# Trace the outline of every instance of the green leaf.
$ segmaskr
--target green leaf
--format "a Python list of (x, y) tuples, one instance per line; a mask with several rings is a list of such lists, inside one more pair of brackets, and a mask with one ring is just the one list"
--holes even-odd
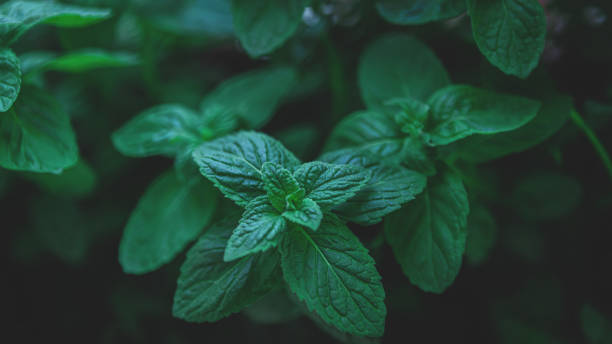
[(190, 322), (214, 322), (239, 311), (253, 303), (266, 294), (277, 284), (279, 276), (279, 262), (278, 253), (273, 250), (246, 257), (230, 262), (224, 261), (223, 257), (227, 241), (235, 224), (235, 220), (230, 218), (215, 224), (206, 232), (188, 252), (186, 260), (182, 266), (174, 299), (173, 312), (174, 316)]
[(262, 165), (266, 162), (271, 162), (290, 169), (300, 164), (299, 160), (290, 152), (283, 147), (281, 143), (266, 135), (254, 132), (243, 131), (238, 133), (222, 137), (204, 144), (197, 148), (193, 154), (194, 161), (199, 165), (201, 174), (210, 180), (229, 198), (244, 207), (253, 199), (266, 193), (261, 174)]
[(209, 136), (212, 137), (219, 137), (230, 133), (239, 128), (239, 119), (237, 114), (233, 112), (233, 109), (219, 104), (212, 103), (204, 109), (203, 108), (202, 120), (204, 127), (210, 131)]
[(573, 107), (571, 98), (563, 95), (556, 94), (547, 97), (543, 100), (543, 104), (537, 115), (525, 125), (516, 130), (492, 135), (474, 135), (455, 143), (448, 147), (451, 151), (450, 154), (455, 154), (457, 157), (467, 161), (477, 163), (495, 159), (513, 153), (522, 151), (532, 147), (544, 141), (560, 129), (567, 120)]
[(64, 170), (61, 174), (43, 173), (35, 173), (29, 172), (21, 174), (23, 177), (34, 182), (42, 189), (49, 193), (62, 196), (79, 198), (90, 195), (94, 190), (97, 184), (97, 177), (96, 173), (91, 166), (81, 159), (76, 164)]
[(418, 137), (424, 128), (426, 121), (429, 116), (430, 106), (427, 104), (411, 98), (395, 98), (384, 103), (390, 107), (387, 112), (393, 111), (395, 122), (400, 126), (401, 131), (414, 137)]
[(440, 20), (448, 19), (457, 16), (466, 11), (466, 5), (465, 0), (378, 0), (376, 7), (380, 15), (388, 21), (395, 24), (402, 25), (417, 25)]
[(370, 178), (370, 173), (366, 170), (360, 167), (352, 165), (338, 165), (321, 162), (310, 162), (302, 165), (294, 172), (294, 176), (306, 191), (306, 196), (316, 202), (321, 209), (326, 210), (338, 205), (344, 202), (355, 195), (358, 191), (366, 185)]
[(441, 293), (452, 284), (460, 269), (465, 248), (467, 232), (466, 226), (469, 209), (467, 194), (460, 177), (447, 171), (443, 171), (438, 175), (430, 180), (429, 185), (421, 195), (398, 211), (390, 215), (385, 222), (385, 232), (387, 240), (403, 270), (413, 284), (427, 292)]
[(64, 169), (73, 165), (78, 161), (78, 149), (74, 133), (70, 123), (69, 117), (52, 97), (37, 88), (23, 88), (18, 100), (8, 112), (0, 115), (0, 166), (13, 170), (52, 173), (59, 173)]
[(383, 158), (388, 158), (397, 157), (403, 148), (403, 141), (406, 136), (391, 116), (387, 113), (375, 111), (360, 111), (352, 114), (345, 118), (335, 127), (326, 143), (324, 151), (333, 151), (345, 148), (357, 148)]
[(474, 38), (480, 50), (490, 62), (504, 72), (525, 79), (537, 65), (545, 45), (546, 27), (546, 17), (542, 5), (536, 0), (467, 0), (468, 12), (471, 18), (472, 29)]
[(283, 99), (293, 87), (297, 80), (297, 73), (293, 68), (285, 67), (271, 67), (242, 74), (225, 81), (205, 97), (201, 105), (202, 111), (205, 112), (207, 108), (213, 104), (224, 106), (228, 111), (233, 112), (242, 120), (248, 129), (256, 129), (266, 124)]
[(278, 48), (295, 33), (301, 21), (305, 7), (310, 3), (310, 0), (262, 0), (258, 1), (244, 0), (231, 0), (234, 29), (237, 36), (244, 48), (251, 57), (258, 57), (270, 53)]
[(376, 224), (385, 216), (400, 208), (403, 204), (414, 199), (426, 187), (427, 179), (423, 174), (398, 166), (381, 163), (370, 156), (358, 153), (351, 149), (345, 149), (324, 154), (320, 160), (336, 164), (351, 164), (363, 167), (371, 172), (371, 177), (368, 183), (351, 198), (344, 203), (334, 208), (334, 212), (343, 218), (364, 226)]
[(425, 45), (411, 36), (400, 34), (385, 35), (370, 45), (363, 54), (360, 61), (358, 72), (358, 79), (362, 97), (369, 109), (382, 109), (386, 101), (395, 98), (413, 98), (424, 102), (435, 91), (451, 83), (444, 67), (432, 51)]
[[(230, 1), (226, 0), (195, 0), (191, 1), (172, 1), (173, 5), (169, 10), (159, 11), (155, 11), (150, 19), (151, 24), (166, 32), (170, 32), (180, 36), (190, 35), (204, 37), (209, 36), (219, 39), (228, 38), (232, 36), (234, 32)], [(151, 6), (154, 2), (140, 3), (145, 6)]]
[(172, 170), (155, 179), (140, 200), (131, 214), (124, 231), (119, 248), (119, 260), (125, 273), (142, 274), (153, 271), (172, 260), (193, 240), (199, 235), (212, 218), (216, 208), (217, 199), (215, 190), (207, 183), (200, 178), (182, 182)]
[(21, 88), (21, 65), (19, 60), (11, 49), (5, 48), (0, 50), (0, 112), (6, 112), (11, 108), (17, 98)]
[(580, 314), (580, 319), (583, 333), (590, 344), (604, 344), (612, 342), (612, 321), (606, 317), (592, 306), (586, 303), (581, 309)]
[(261, 196), (254, 199), (248, 203), (238, 225), (231, 236), (227, 244), (224, 257), (224, 261), (232, 261), (242, 257), (266, 250), (277, 246), (280, 234), (286, 230), (287, 225), (286, 221), (281, 215), (269, 202), (267, 196)]
[(111, 11), (107, 9), (88, 8), (58, 3), (51, 1), (39, 2), (41, 1), (26, 1), (19, 0), (7, 2), (0, 6), (0, 44), (7, 46), (15, 42), (24, 33), (37, 24), (43, 23), (60, 27), (80, 27), (94, 24), (111, 16)]
[(445, 145), (474, 134), (492, 134), (514, 130), (524, 125), (534, 118), (541, 106), (540, 102), (517, 96), (506, 95), (465, 85), (453, 85), (437, 91), (429, 100), (431, 109), (426, 137), (427, 143), (433, 146)]
[(281, 262), (284, 277), (290, 289), (326, 322), (346, 332), (358, 335), (379, 336), (383, 335), (386, 312), (384, 301), (385, 293), (373, 260), (354, 234), (334, 216), (330, 214), (324, 218), (317, 232), (307, 231), (298, 226), (291, 227), (280, 242)]
[[(264, 183), (264, 187), (267, 193), (269, 201), (277, 211), (282, 212), (287, 208), (287, 196), (298, 191), (300, 186), (293, 176), (290, 171), (277, 164), (269, 162), (267, 162), (262, 165), (262, 179)], [(299, 202), (303, 199), (296, 199)]]
[(84, 49), (76, 51), (70, 52), (64, 55), (60, 56), (52, 52), (41, 51), (35, 52), (29, 52), (22, 55), (20, 57), (24, 74), (35, 72), (40, 72), (48, 70), (78, 73), (102, 68), (125, 67), (134, 66), (139, 63), (139, 59), (135, 54), (127, 52), (110, 52), (99, 49)]
[(297, 208), (293, 210), (287, 210), (282, 213), (282, 216), (288, 220), (294, 223), (308, 228), (313, 230), (317, 230), (323, 218), (323, 214), (320, 208), (316, 202), (306, 197)]
[(495, 220), (490, 212), (483, 205), (478, 205), (471, 208), (468, 218), (467, 227), (466, 258), (471, 265), (479, 265), (484, 263), (495, 243), (497, 235), (497, 226)]
[(134, 157), (144, 157), (158, 155), (174, 156), (205, 141), (204, 129), (200, 117), (194, 112), (189, 109), (177, 104), (166, 104), (153, 107), (137, 115), (112, 134), (112, 140), (115, 147), (124, 155)]

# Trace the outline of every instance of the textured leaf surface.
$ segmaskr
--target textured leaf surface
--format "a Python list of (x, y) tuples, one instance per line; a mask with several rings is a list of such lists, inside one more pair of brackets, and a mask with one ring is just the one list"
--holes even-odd
[(546, 27), (546, 17), (542, 5), (536, 0), (467, 0), (468, 12), (470, 16), (474, 38), (480, 50), (489, 61), (504, 72), (525, 79), (537, 65), (545, 45)]
[(336, 164), (351, 164), (361, 166), (371, 171), (371, 177), (368, 183), (351, 198), (344, 203), (334, 208), (334, 212), (347, 220), (364, 225), (371, 225), (382, 221), (383, 217), (400, 208), (402, 204), (414, 199), (426, 187), (427, 179), (423, 174), (398, 166), (381, 163), (369, 155), (361, 154), (351, 149), (345, 149), (324, 154), (320, 160)]
[(8, 169), (29, 171), (58, 173), (76, 163), (78, 159), (78, 149), (74, 133), (68, 116), (54, 99), (42, 91), (34, 88), (24, 88), (19, 98), (13, 107), (7, 112), (0, 115), (0, 166)]
[(323, 218), (323, 214), (320, 208), (316, 202), (308, 198), (304, 198), (297, 209), (293, 210), (287, 210), (282, 213), (282, 216), (288, 220), (294, 223), (308, 228), (313, 230), (317, 230)]
[(217, 194), (210, 184), (200, 178), (187, 181), (180, 180), (172, 170), (157, 178), (146, 191), (131, 214), (124, 231), (119, 248), (119, 260), (125, 273), (143, 274), (154, 270), (169, 262), (185, 248), (188, 243), (196, 239), (211, 219), (216, 208)]
[(17, 98), (21, 88), (21, 67), (19, 59), (16, 56), (10, 49), (6, 48), (0, 50), (0, 112), (6, 112), (11, 108)]
[(246, 206), (248, 202), (258, 196), (265, 194), (264, 183), (261, 177), (261, 170), (264, 163), (269, 162), (275, 163), (286, 168), (291, 168), (300, 164), (299, 160), (290, 152), (284, 148), (280, 142), (264, 134), (245, 131), (226, 136), (206, 143), (197, 148), (193, 154), (194, 159), (200, 168), (201, 173), (215, 184), (226, 196), (242, 206)]
[(290, 37), (294, 34), (300, 23), (304, 9), (310, 2), (310, 0), (262, 0), (258, 1), (244, 0), (232, 0), (232, 11), (234, 27), (237, 35), (242, 45), (251, 57), (256, 57), (267, 54), (278, 48)]
[(269, 202), (267, 196), (260, 196), (249, 202), (241, 219), (238, 225), (231, 236), (228, 242), (224, 257), (225, 261), (230, 261), (274, 247), (278, 244), (279, 235), (286, 229), (287, 225), (286, 221), (281, 215)]
[(497, 226), (495, 220), (490, 212), (483, 205), (477, 205), (471, 209), (468, 217), (466, 251), (466, 258), (470, 264), (477, 265), (484, 263), (495, 243), (497, 235)]
[(256, 129), (267, 123), (280, 103), (296, 83), (297, 75), (294, 69), (287, 67), (277, 67), (258, 70), (239, 75), (221, 83), (218, 87), (206, 96), (201, 105), (203, 111), (214, 104), (221, 105), (238, 115), (248, 129)]
[(266, 162), (262, 166), (262, 179), (264, 182), (264, 187), (267, 193), (270, 203), (280, 212), (285, 210), (287, 203), (287, 196), (298, 191), (301, 187), (290, 171), (275, 163)]
[(466, 11), (466, 4), (464, 0), (379, 0), (376, 5), (377, 10), (381, 16), (391, 23), (402, 25), (414, 25), (423, 24), (429, 22), (451, 18), (457, 16)]
[(9, 1), (0, 6), (0, 42), (4, 45), (10, 45), (24, 33), (34, 26), (40, 23), (44, 23), (60, 27), (80, 27), (92, 24), (105, 19), (111, 16), (111, 11), (107, 9), (88, 8), (58, 3), (50, 1), (43, 2), (37, 1)]
[(385, 222), (385, 232), (387, 240), (403, 270), (413, 284), (426, 291), (437, 293), (441, 293), (453, 282), (459, 271), (465, 249), (467, 232), (466, 225), (469, 209), (466, 191), (459, 176), (446, 172), (431, 179), (428, 186), (422, 194), (399, 210), (388, 217)]
[(332, 151), (350, 147), (357, 148), (369, 152), (375, 156), (386, 157), (392, 157), (397, 155), (402, 151), (403, 145), (403, 140), (406, 134), (401, 131), (399, 126), (391, 116), (384, 112), (372, 111), (362, 111), (351, 114), (341, 121), (333, 130), (325, 146), (325, 151)]
[(513, 153), (522, 151), (534, 146), (544, 141), (560, 129), (567, 120), (573, 107), (571, 98), (561, 95), (551, 95), (544, 99), (542, 107), (536, 116), (524, 126), (512, 131), (490, 135), (474, 135), (457, 142), (449, 147), (452, 151), (452, 154), (456, 154), (460, 158), (470, 162), (482, 162), (498, 158)]
[(429, 120), (430, 124), (426, 141), (432, 146), (445, 145), (474, 134), (492, 134), (514, 130), (524, 125), (534, 118), (541, 106), (540, 102), (517, 96), (506, 95), (465, 85), (453, 85), (437, 91), (429, 100), (431, 110)]
[(370, 109), (379, 109), (383, 107), (385, 102), (394, 98), (413, 98), (424, 102), (435, 91), (451, 83), (444, 67), (432, 51), (425, 45), (411, 36), (395, 34), (384, 36), (370, 45), (362, 55), (358, 71), (358, 80), (363, 100)]
[(298, 295), (299, 299), (305, 301), (309, 309), (315, 312), (326, 322), (345, 332), (367, 336), (379, 336), (383, 335), (386, 312), (384, 301), (385, 294), (372, 258), (356, 237), (350, 232), (348, 228), (332, 215), (327, 215), (315, 233), (297, 227), (291, 228), (281, 241), (280, 248), (283, 273), (290, 289)]
[(186, 260), (182, 266), (174, 299), (173, 316), (192, 322), (214, 322), (239, 311), (256, 301), (272, 289), (278, 281), (279, 275), (279, 263), (278, 252), (270, 251), (246, 257), (230, 262), (225, 262), (223, 258), (227, 241), (235, 225), (236, 219), (230, 218), (215, 224), (206, 232), (188, 252)]
[(321, 162), (310, 162), (302, 165), (295, 171), (294, 176), (304, 188), (306, 192), (306, 196), (314, 201), (324, 210), (340, 204), (355, 195), (359, 190), (365, 186), (370, 178), (369, 172), (360, 167), (352, 165), (338, 165)]
[(167, 104), (153, 107), (145, 111), (133, 118), (112, 135), (113, 144), (123, 155), (135, 157), (144, 157), (156, 155), (162, 155), (173, 156), (206, 140), (201, 131), (201, 122), (197, 114), (189, 109), (177, 104)]
[(68, 72), (82, 72), (101, 68), (124, 67), (133, 66), (139, 64), (139, 59), (135, 54), (127, 52), (111, 52), (99, 49), (84, 49), (75, 51), (59, 56), (55, 53), (44, 51), (26, 53), (20, 56), (22, 62), (24, 74), (32, 72), (39, 72), (49, 70)]

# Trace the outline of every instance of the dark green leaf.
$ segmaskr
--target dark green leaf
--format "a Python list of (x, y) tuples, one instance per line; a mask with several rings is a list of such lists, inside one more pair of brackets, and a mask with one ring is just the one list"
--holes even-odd
[(90, 25), (105, 19), (111, 16), (111, 11), (107, 9), (88, 8), (58, 3), (51, 1), (29, 1), (18, 0), (7, 2), (0, 6), (0, 43), (4, 45), (9, 45), (16, 41), (21, 35), (37, 24), (43, 23), (60, 27), (80, 27)]
[(153, 107), (137, 115), (119, 129), (113, 133), (112, 138), (113, 144), (123, 155), (135, 157), (144, 157), (158, 155), (174, 156), (203, 142), (208, 138), (206, 128), (202, 126), (202, 121), (198, 114), (180, 105), (174, 104), (166, 104)]
[(470, 16), (474, 38), (480, 50), (491, 63), (506, 73), (525, 79), (537, 65), (545, 45), (546, 29), (546, 17), (542, 5), (536, 0), (467, 0), (468, 12)]
[(255, 198), (248, 203), (238, 225), (234, 230), (228, 242), (224, 257), (224, 261), (232, 261), (252, 254), (270, 249), (278, 244), (280, 234), (286, 230), (287, 225), (286, 221), (281, 215), (270, 203), (266, 195)]
[(444, 67), (432, 51), (425, 45), (411, 36), (394, 34), (382, 37), (370, 45), (363, 54), (359, 65), (358, 76), (362, 97), (369, 109), (382, 109), (386, 101), (395, 98), (413, 98), (424, 102), (435, 91), (449, 84), (450, 80)]
[(584, 304), (580, 312), (580, 319), (584, 335), (587, 339), (589, 344), (606, 344), (612, 342), (612, 321), (608, 319), (591, 305)]
[(13, 52), (9, 48), (0, 49), (0, 112), (6, 112), (11, 108), (17, 98), (21, 88), (21, 65), (19, 60)]
[(543, 105), (537, 115), (529, 122), (517, 130), (491, 135), (473, 135), (448, 147), (451, 151), (450, 154), (455, 154), (460, 158), (470, 162), (482, 162), (498, 158), (513, 153), (522, 151), (534, 146), (544, 141), (561, 128), (568, 118), (572, 107), (572, 102), (569, 97), (561, 95), (553, 95), (544, 99)]
[(258, 1), (244, 0), (232, 0), (232, 11), (234, 27), (237, 35), (242, 45), (251, 57), (256, 57), (267, 54), (278, 48), (289, 38), (295, 33), (301, 21), (302, 15), (306, 6), (310, 3), (310, 0), (262, 0)]
[(269, 162), (267, 162), (262, 165), (262, 179), (264, 183), (264, 187), (267, 193), (269, 201), (277, 211), (282, 212), (286, 209), (287, 203), (287, 196), (298, 191), (300, 186), (290, 171), (277, 164)]
[(58, 173), (76, 163), (78, 159), (78, 149), (74, 133), (70, 124), (70, 119), (59, 104), (51, 97), (42, 91), (34, 88), (23, 88), (18, 100), (9, 111), (0, 115), (0, 166), (8, 169), (50, 173)]
[(308, 228), (313, 230), (317, 230), (323, 218), (323, 214), (320, 208), (316, 202), (308, 198), (304, 198), (296, 209), (289, 209), (283, 212), (282, 216), (288, 220), (294, 223)]
[(402, 25), (414, 25), (423, 24), (428, 22), (446, 19), (455, 17), (466, 11), (466, 5), (465, 0), (378, 0), (376, 7), (381, 16), (391, 23)]
[(427, 143), (433, 146), (445, 145), (474, 134), (492, 134), (514, 130), (524, 125), (534, 118), (541, 106), (539, 102), (521, 97), (501, 94), (465, 85), (453, 85), (442, 89), (433, 94), (429, 101), (431, 108), (426, 138)]
[(236, 114), (244, 123), (248, 129), (256, 129), (266, 124), (279, 104), (295, 84), (297, 77), (295, 69), (287, 67), (275, 67), (273, 68), (268, 68), (242, 74), (225, 81), (209, 94), (206, 96), (201, 105), (202, 111), (205, 112), (207, 108), (216, 104), (225, 107), (228, 111)]
[(155, 270), (175, 258), (186, 246), (190, 242), (198, 236), (209, 222), (216, 209), (217, 194), (210, 184), (198, 178), (185, 181), (179, 180), (172, 170), (157, 178), (150, 186), (140, 200), (130, 216), (119, 247), (119, 260), (125, 273), (142, 274)]
[(270, 251), (246, 257), (230, 262), (225, 262), (223, 258), (227, 241), (235, 225), (235, 219), (229, 219), (215, 224), (208, 230), (188, 252), (186, 260), (182, 266), (177, 288), (174, 298), (173, 315), (190, 322), (214, 322), (239, 311), (256, 301), (271, 290), (278, 283), (279, 273), (279, 263), (278, 252)]
[(350, 149), (346, 149), (327, 153), (319, 159), (336, 164), (352, 164), (364, 167), (371, 172), (371, 177), (368, 183), (351, 198), (339, 206), (334, 208), (334, 212), (344, 218), (362, 225), (372, 225), (381, 221), (383, 217), (398, 209), (405, 203), (414, 199), (416, 195), (422, 192), (426, 185), (426, 177), (420, 173), (398, 166), (380, 163), (372, 157), (364, 154), (360, 154)]
[(280, 142), (264, 134), (243, 131), (236, 134), (228, 135), (204, 144), (197, 148), (193, 154), (194, 159), (200, 168), (200, 172), (217, 186), (226, 196), (242, 206), (246, 206), (251, 200), (265, 193), (264, 183), (261, 177), (261, 170), (264, 163), (269, 162), (275, 163), (286, 168), (292, 168), (300, 164), (299, 160), (290, 152), (284, 148)]
[(315, 312), (326, 322), (345, 332), (368, 336), (379, 336), (383, 335), (386, 309), (383, 301), (385, 294), (373, 261), (367, 251), (345, 225), (332, 215), (326, 215), (317, 232), (307, 231), (298, 226), (291, 227), (280, 243), (281, 260), (284, 276), (291, 290), (296, 293), (300, 300), (305, 301), (309, 309)]
[(41, 188), (48, 192), (53, 194), (71, 197), (84, 197), (90, 195), (96, 186), (98, 180), (96, 173), (89, 164), (80, 159), (75, 165), (64, 170), (61, 174), (43, 173), (23, 173), (24, 177), (34, 182)]
[(460, 177), (448, 171), (444, 171), (435, 177), (430, 179), (429, 185), (422, 194), (399, 210), (387, 217), (385, 224), (385, 232), (387, 240), (403, 270), (413, 284), (426, 291), (437, 293), (441, 293), (452, 284), (460, 269), (465, 248), (467, 231), (466, 227), (469, 210), (467, 194)]
[(344, 202), (355, 195), (358, 191), (366, 185), (370, 178), (370, 173), (366, 170), (360, 167), (352, 165), (338, 165), (321, 162), (310, 162), (302, 165), (295, 171), (294, 176), (306, 191), (306, 196), (316, 202), (323, 210), (327, 210)]

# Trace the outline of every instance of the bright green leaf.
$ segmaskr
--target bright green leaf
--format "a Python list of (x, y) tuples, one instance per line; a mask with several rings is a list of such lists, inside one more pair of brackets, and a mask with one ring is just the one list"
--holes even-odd
[(451, 83), (444, 67), (432, 51), (425, 45), (411, 36), (400, 34), (385, 35), (370, 45), (362, 55), (358, 71), (358, 78), (363, 100), (370, 109), (382, 109), (386, 101), (395, 98), (413, 98), (424, 102), (433, 92)]
[(254, 199), (248, 203), (238, 225), (234, 230), (228, 242), (224, 257), (224, 261), (232, 261), (252, 254), (270, 249), (278, 244), (279, 236), (286, 229), (287, 225), (286, 221), (281, 215), (270, 203), (267, 196), (261, 196)]
[(274, 67), (254, 71), (239, 75), (223, 82), (214, 90), (206, 96), (201, 105), (203, 113), (207, 108), (213, 104), (221, 105), (231, 112), (235, 113), (244, 123), (247, 129), (256, 129), (266, 124), (280, 103), (295, 84), (297, 77), (295, 69), (287, 67)]
[(485, 262), (489, 253), (495, 244), (497, 233), (497, 226), (495, 220), (490, 212), (483, 205), (478, 205), (471, 208), (468, 218), (467, 227), (466, 258), (471, 265), (479, 265)]
[(31, 28), (39, 23), (43, 23), (60, 27), (80, 27), (94, 24), (111, 16), (111, 11), (107, 9), (88, 8), (65, 4), (58, 3), (51, 1), (31, 1), (17, 0), (6, 2), (0, 6), (0, 43), (3, 45), (9, 45), (13, 43), (23, 34)]
[(182, 266), (174, 299), (173, 312), (174, 316), (190, 322), (214, 322), (239, 311), (256, 301), (271, 290), (277, 284), (279, 276), (279, 262), (278, 253), (272, 250), (230, 262), (224, 261), (223, 257), (227, 241), (235, 225), (235, 220), (230, 218), (215, 224), (206, 232), (188, 252), (186, 260)]
[(142, 274), (155, 270), (173, 259), (193, 240), (199, 235), (212, 218), (216, 208), (217, 194), (210, 184), (200, 178), (182, 182), (172, 170), (157, 178), (150, 186), (142, 197), (133, 211), (126, 225), (119, 249), (119, 260), (125, 273)]
[(316, 202), (308, 198), (304, 198), (296, 209), (289, 209), (283, 212), (282, 216), (288, 220), (294, 223), (308, 228), (313, 230), (317, 230), (323, 218), (323, 214), (320, 208)]
[(22, 55), (20, 57), (24, 74), (49, 70), (78, 73), (101, 68), (123, 67), (134, 66), (139, 63), (139, 59), (135, 54), (127, 52), (110, 52), (99, 49), (84, 49), (75, 51), (59, 56), (54, 53), (42, 51), (36, 52), (29, 52)]
[(522, 97), (500, 94), (494, 92), (465, 85), (453, 85), (442, 89), (433, 94), (429, 101), (431, 109), (426, 137), (427, 143), (433, 146), (445, 145), (474, 134), (492, 134), (514, 130), (524, 125), (534, 118), (542, 105), (538, 102)]
[(525, 79), (538, 64), (545, 45), (546, 29), (546, 18), (544, 10), (538, 0), (467, 0), (468, 12), (470, 16), (474, 38), (480, 50), (489, 61), (505, 73), (517, 76)]
[(23, 88), (18, 100), (9, 111), (0, 115), (0, 165), (6, 169), (51, 173), (58, 173), (76, 163), (78, 159), (78, 149), (74, 133), (68, 116), (54, 99), (42, 91), (34, 88)]
[(310, 0), (261, 0), (257, 1), (247, 0), (232, 0), (232, 11), (234, 27), (239, 40), (250, 56), (257, 57), (267, 54), (278, 48), (289, 38), (294, 34), (300, 24), (305, 7), (310, 3)]
[(174, 156), (179, 153), (205, 141), (206, 137), (202, 134), (204, 130), (200, 117), (194, 112), (189, 109), (177, 104), (166, 104), (153, 107), (137, 115), (112, 134), (112, 140), (115, 147), (124, 155), (134, 157), (144, 157), (158, 155)]
[(298, 226), (291, 227), (280, 242), (282, 272), (289, 287), (299, 298), (305, 302), (310, 310), (315, 312), (326, 322), (345, 332), (367, 336), (379, 336), (383, 335), (386, 312), (384, 301), (385, 294), (374, 261), (355, 235), (341, 222), (331, 214), (325, 217), (316, 232), (306, 230)]
[(466, 11), (466, 5), (465, 0), (378, 0), (376, 7), (380, 15), (388, 21), (395, 24), (402, 25), (416, 25), (423, 24), (428, 22), (452, 18), (457, 16)]
[(324, 154), (320, 160), (336, 164), (351, 164), (361, 166), (371, 171), (371, 177), (368, 183), (351, 198), (344, 203), (334, 208), (334, 212), (344, 218), (362, 225), (372, 225), (381, 221), (383, 217), (398, 209), (405, 203), (412, 200), (425, 188), (427, 180), (425, 176), (417, 172), (398, 166), (381, 163), (372, 157), (367, 155), (358, 153), (351, 149), (345, 149)]
[(317, 203), (321, 209), (326, 210), (334, 206), (341, 204), (353, 196), (362, 188), (366, 185), (370, 178), (370, 173), (366, 170), (360, 167), (352, 165), (338, 165), (321, 162), (310, 162), (302, 165), (294, 172), (294, 176), (304, 188), (306, 192), (306, 197), (311, 199)]
[(449, 172), (443, 172), (430, 180), (426, 190), (414, 200), (389, 216), (385, 222), (385, 232), (387, 240), (403, 270), (413, 284), (426, 291), (437, 293), (441, 293), (452, 284), (460, 269), (465, 248), (467, 232), (467, 220), (469, 209), (467, 194), (460, 177)]
[(238, 133), (222, 137), (204, 144), (197, 148), (193, 154), (193, 158), (200, 168), (200, 172), (217, 186), (226, 196), (242, 206), (246, 206), (251, 200), (265, 193), (264, 183), (261, 176), (261, 170), (264, 163), (269, 162), (275, 163), (286, 168), (291, 168), (299, 165), (300, 161), (279, 142), (269, 136), (259, 133), (242, 131)]
[[(277, 211), (282, 212), (286, 209), (287, 203), (287, 196), (298, 191), (300, 186), (290, 171), (277, 164), (269, 162), (267, 162), (262, 165), (262, 179), (264, 183), (264, 187), (267, 193), (269, 201)], [(301, 199), (296, 200), (301, 202)]]
[(17, 98), (21, 88), (21, 65), (19, 60), (13, 52), (9, 48), (0, 49), (0, 112), (6, 112), (11, 108)]

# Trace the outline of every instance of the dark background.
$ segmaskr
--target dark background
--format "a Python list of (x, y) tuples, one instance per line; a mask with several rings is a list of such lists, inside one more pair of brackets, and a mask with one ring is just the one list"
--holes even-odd
[[(455, 81), (494, 87), (522, 82), (504, 75), (487, 63), (470, 39), (469, 17), (415, 27), (390, 26), (381, 19), (368, 1), (323, 1), (336, 7), (331, 15), (320, 14), (320, 25), (301, 27), (297, 35), (271, 56), (256, 60), (248, 58), (235, 39), (223, 39), (204, 33), (160, 28), (156, 20), (159, 12), (172, 17), (183, 2), (133, 2), (105, 1), (74, 1), (114, 7), (115, 18), (88, 28), (71, 30), (40, 27), (31, 31), (16, 45), (15, 51), (45, 50), (64, 51), (89, 46), (129, 50), (143, 55), (143, 66), (78, 74), (48, 74), (46, 83), (72, 116), (82, 156), (94, 169), (97, 182), (92, 193), (78, 197), (49, 193), (21, 173), (0, 171), (1, 260), (6, 263), (3, 274), (7, 337), (22, 342), (167, 343), (312, 343), (331, 343), (336, 341), (304, 316), (281, 324), (258, 324), (242, 313), (212, 324), (190, 324), (171, 317), (172, 299), (183, 255), (156, 272), (142, 276), (124, 275), (118, 262), (118, 245), (125, 221), (150, 181), (173, 164), (166, 158), (127, 159), (114, 150), (109, 139), (111, 132), (142, 110), (159, 103), (178, 102), (195, 108), (204, 94), (226, 78), (269, 63), (289, 63), (297, 66), (305, 77), (293, 97), (280, 108), (264, 132), (281, 137), (294, 128), (305, 136), (306, 158), (315, 158), (333, 125), (350, 112), (363, 108), (356, 82), (357, 61), (365, 46), (385, 32), (407, 31), (415, 34), (435, 51)], [(386, 245), (372, 249), (387, 295), (388, 313), (384, 343), (586, 343), (580, 316), (582, 307), (588, 303), (612, 320), (610, 265), (611, 259), (612, 182), (591, 145), (570, 120), (556, 135), (533, 149), (480, 165), (479, 169), (496, 180), (482, 197), (493, 211), (499, 228), (496, 244), (486, 262), (478, 267), (465, 263), (454, 284), (443, 295), (426, 294), (410, 284)], [(548, 6), (549, 22), (548, 44), (540, 65), (526, 84), (549, 80), (559, 91), (573, 96), (575, 108), (587, 119), (609, 151), (612, 147), (612, 8), (609, 1), (554, 1)], [(522, 179), (540, 173), (562, 174), (578, 186), (577, 200), (551, 219), (532, 220), (512, 196)], [(369, 228), (351, 227), (367, 247), (380, 231), (380, 225)], [(569, 196), (563, 187), (561, 192), (542, 195), (547, 203)], [(127, 18), (136, 24), (131, 30)]]

